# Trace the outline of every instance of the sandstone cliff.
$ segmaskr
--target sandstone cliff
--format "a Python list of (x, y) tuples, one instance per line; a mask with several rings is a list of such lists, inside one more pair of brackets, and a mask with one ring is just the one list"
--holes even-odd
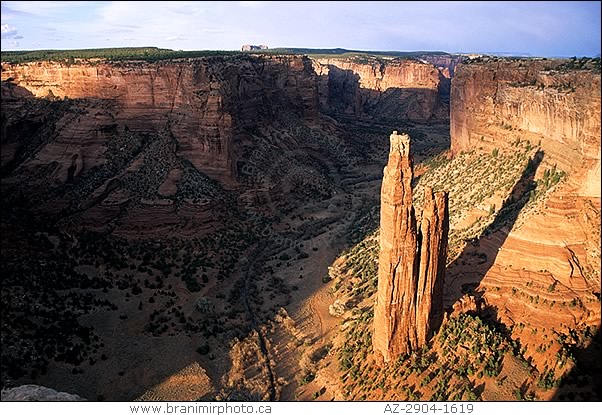
[(412, 188), (413, 168), (409, 137), (395, 132), (390, 136), (391, 144), (388, 163), (385, 168), (381, 193), (381, 218), (377, 300), (375, 306), (373, 347), (379, 361), (389, 362), (425, 344), (443, 315), (443, 287), (448, 229), (447, 193), (439, 192), (434, 195), (431, 188), (425, 190), (425, 202), (420, 229), (418, 229), (412, 201)]
[[(249, 143), (248, 132), (264, 128), (280, 118), (285, 125), (291, 114), (296, 118), (311, 123), (317, 120), (321, 111), (378, 119), (423, 121), (448, 117), (448, 109), (441, 92), (443, 76), (433, 65), (412, 60), (398, 59), (384, 62), (369, 60), (364, 63), (343, 59), (311, 60), (307, 57), (287, 55), (234, 55), (144, 63), (138, 61), (116, 62), (81, 62), (70, 65), (58, 62), (39, 62), (2, 65), (2, 79), (8, 94), (15, 98), (29, 94), (52, 101), (68, 98), (63, 106), (71, 106), (64, 116), (57, 116), (55, 128), (45, 136), (57, 136), (41, 150), (38, 157), (30, 162), (32, 167), (58, 162), (55, 180), (62, 182), (68, 179), (70, 168), (77, 175), (107, 163), (106, 150), (118, 134), (153, 134), (161, 130), (177, 142), (176, 155), (190, 161), (200, 171), (228, 186), (235, 184), (239, 175), (238, 165), (245, 157), (237, 143)], [(32, 128), (32, 111), (18, 103), (3, 109), (3, 132), (6, 138), (3, 142), (2, 164), (10, 163), (19, 152), (22, 139), (16, 134)], [(40, 111), (40, 124), (48, 124), (48, 111)]]
[(481, 148), (485, 151), (509, 146), (517, 139), (528, 139), (536, 146), (539, 142), (548, 160), (555, 163), (564, 171), (571, 172), (578, 168), (590, 170), (589, 185), (582, 191), (592, 196), (600, 197), (600, 126), (601, 108), (600, 89), (600, 70), (571, 70), (570, 62), (555, 60), (537, 60), (523, 61), (499, 60), (460, 65), (452, 82), (451, 97), (451, 148), (453, 153)]
[(398, 59), (383, 61), (368, 58), (364, 60), (340, 58), (313, 59), (314, 68), (319, 77), (319, 93), (321, 107), (332, 112), (376, 119), (405, 119), (417, 121), (427, 121), (433, 119), (443, 119), (448, 117), (448, 109), (441, 96), (442, 75), (433, 65), (409, 59)]
[[(532, 200), (519, 185), (516, 189), (523, 202), (512, 202), (519, 197), (510, 196), (509, 207), (518, 210), (510, 222), (494, 228), (476, 242), (475, 249), (487, 258), (483, 266), (466, 259), (469, 255), (464, 254), (446, 270), (453, 281), (464, 278), (473, 270), (477, 270), (475, 281), (485, 303), (496, 308), (496, 318), (514, 330), (513, 334), (529, 352), (525, 354), (542, 373), (557, 364), (558, 356), (553, 348), (544, 353), (538, 347), (547, 341), (545, 332), (559, 333), (570, 330), (581, 330), (587, 326), (600, 328), (600, 146), (601, 110), (599, 61), (591, 60), (496, 60), (490, 59), (460, 65), (452, 82), (451, 109), (451, 148), (454, 153), (469, 151), (497, 154), (496, 148), (511, 152), (519, 140), (530, 140), (529, 147), (541, 147), (542, 162), (536, 170), (526, 175), (527, 180), (521, 185), (541, 194), (542, 198)], [(546, 175), (557, 168), (568, 176), (549, 189), (544, 183)], [(527, 335), (519, 327), (524, 324), (532, 326)], [(503, 212), (497, 214), (501, 224), (504, 220)], [(555, 304), (566, 305), (566, 309), (557, 309)], [(562, 371), (555, 368), (557, 375)]]
[[(304, 120), (317, 117), (317, 91), (314, 73), (309, 59), (297, 56), (269, 56), (247, 55), (214, 57), (147, 63), (131, 61), (122, 63), (95, 62), (67, 66), (61, 63), (39, 62), (16, 65), (2, 64), (2, 79), (28, 91), (37, 97), (54, 98), (87, 99), (88, 105), (77, 113), (65, 117), (60, 121), (59, 139), (46, 150), (48, 156), (65, 165), (66, 172), (74, 155), (84, 159), (85, 169), (104, 163), (102, 147), (106, 146), (112, 132), (126, 130), (138, 133), (154, 133), (167, 127), (177, 142), (179, 155), (191, 161), (199, 170), (224, 183), (232, 182), (237, 174), (231, 146), (242, 129), (270, 123), (284, 107)], [(62, 155), (61, 160), (56, 160), (56, 155)]]

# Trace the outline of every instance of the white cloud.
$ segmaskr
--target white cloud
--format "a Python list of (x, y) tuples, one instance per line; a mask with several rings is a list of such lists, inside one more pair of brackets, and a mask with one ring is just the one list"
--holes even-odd
[(99, 13), (103, 21), (107, 23), (118, 24), (128, 24), (135, 20), (139, 24), (157, 12), (155, 3), (144, 4), (128, 1), (113, 1), (100, 8)]
[(209, 33), (224, 33), (224, 30), (220, 29), (205, 27), (198, 29), (202, 32)]
[(184, 36), (177, 35), (175, 36), (169, 36), (164, 40), (169, 41), (185, 40), (189, 39), (188, 38)]
[(49, 13), (66, 9), (70, 9), (74, 7), (78, 7), (87, 6), (86, 1), (3, 1), (3, 6), (7, 7), (11, 11), (19, 13), (23, 13), (37, 15), (46, 15)]
[(111, 34), (119, 33), (124, 37), (137, 39), (136, 44), (152, 45), (162, 47), (172, 47), (175, 42), (182, 49), (209, 48), (217, 35), (225, 32), (224, 28), (218, 28), (213, 25), (230, 5), (226, 2), (205, 3), (195, 2), (136, 2), (114, 1), (104, 4), (95, 10), (98, 18), (94, 23), (71, 25), (70, 30), (90, 33), (92, 29), (105, 34)]
[(7, 40), (9, 41), (2, 42), (2, 48), (11, 49), (15, 49), (19, 47), (20, 45), (21, 44), (17, 41), (13, 40)]
[(265, 6), (268, 2), (266, 1), (239, 1), (239, 5), (242, 7), (249, 8), (257, 8)]
[(21, 39), (23, 37), (19, 37), (17, 36), (18, 32), (17, 30), (14, 26), (7, 24), (3, 24), (0, 26), (1, 38), (4, 39), (13, 39), (17, 38)]
[(177, 13), (187, 15), (193, 15), (203, 13), (206, 11), (204, 8), (199, 7), (199, 2), (179, 1), (170, 1), (164, 5), (170, 10)]

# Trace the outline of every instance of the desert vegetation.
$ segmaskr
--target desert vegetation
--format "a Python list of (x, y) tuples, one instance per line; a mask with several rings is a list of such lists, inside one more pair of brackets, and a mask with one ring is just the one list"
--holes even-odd
[[(376, 399), (399, 400), (466, 401), (482, 399), (485, 384), (503, 385), (509, 377), (503, 370), (505, 365), (510, 366), (521, 360), (519, 346), (515, 341), (511, 340), (495, 327), (489, 325), (477, 316), (463, 313), (455, 315), (445, 321), (438, 334), (427, 346), (402, 357), (390, 367), (378, 368), (371, 360), (371, 342), (370, 323), (373, 317), (371, 310), (365, 308), (356, 310), (344, 325), (345, 340), (338, 352), (337, 357), (346, 395), (349, 399), (370, 400)], [(534, 392), (523, 385), (523, 392), (532, 397)]]

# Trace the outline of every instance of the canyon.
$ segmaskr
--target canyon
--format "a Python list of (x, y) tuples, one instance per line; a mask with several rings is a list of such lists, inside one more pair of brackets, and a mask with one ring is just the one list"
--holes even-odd
[[(542, 373), (568, 373), (567, 369), (558, 365), (558, 358), (563, 352), (549, 343), (549, 333), (562, 337), (567, 327), (581, 327), (577, 330), (599, 331), (600, 255), (599, 241), (600, 215), (600, 72), (587, 67), (587, 60), (570, 59), (559, 63), (545, 60), (505, 62), (481, 62), (461, 66), (453, 80), (451, 96), (451, 151), (455, 153), (474, 150), (494, 153), (503, 149), (512, 150), (520, 140), (527, 140), (538, 148), (539, 166), (535, 172), (526, 171), (523, 175), (527, 188), (515, 187), (509, 197), (510, 201), (529, 191), (529, 200), (521, 213), (502, 217), (489, 235), (468, 246), (455, 264), (448, 267), (447, 273), (452, 279), (462, 275), (467, 283), (476, 283), (484, 304), (490, 304), (498, 320), (511, 329), (513, 338), (519, 338), (528, 351), (524, 354)], [(482, 261), (468, 258), (478, 250), (493, 258)], [(520, 321), (527, 320), (531, 335), (520, 335)], [(564, 178), (552, 191), (548, 175)], [(523, 288), (528, 292), (524, 298), (528, 303), (518, 300)], [(557, 303), (569, 305), (568, 309), (554, 310)], [(468, 274), (483, 275), (476, 278), (466, 278)], [(456, 299), (462, 289), (456, 285)], [(447, 294), (451, 294), (453, 284), (449, 284)], [(561, 301), (558, 295), (568, 296)]]
[[(325, 398), (343, 399), (358, 395), (371, 400), (406, 400), (474, 399), (474, 385), (481, 384), (481, 400), (516, 399), (588, 400), (597, 395), (600, 346), (600, 201), (599, 190), (600, 73), (598, 60), (502, 59), (481, 56), (457, 66), (451, 87), (450, 118), (450, 154), (426, 165), (414, 189), (414, 205), (425, 203), (419, 192), (432, 188), (449, 191), (449, 250), (443, 292), (445, 314), (441, 328), (426, 348), (415, 348), (392, 365), (375, 373), (373, 360), (365, 354), (371, 324), (378, 326), (383, 320), (377, 308), (372, 316), (370, 302), (381, 303), (380, 271), (365, 272), (366, 265), (378, 260), (387, 244), (380, 239), (388, 230), (382, 222), (380, 232), (370, 235), (351, 252), (339, 257), (338, 294), (359, 307), (341, 336), (339, 361), (345, 373), (346, 385)], [(482, 343), (467, 341), (473, 331), (502, 336)], [(480, 350), (481, 358), (463, 354), (458, 345), (471, 351)], [(384, 386), (376, 390), (366, 385), (365, 379)], [(476, 361), (487, 362), (481, 373)], [(445, 379), (447, 387), (439, 381), (434, 388), (434, 379)], [(531, 374), (517, 375), (526, 368)]]
[[(2, 64), (2, 79), (27, 90), (37, 98), (53, 97), (65, 100), (89, 99), (93, 108), (81, 110), (86, 114), (63, 121), (61, 138), (45, 151), (67, 155), (56, 180), (64, 181), (72, 157), (78, 156), (86, 171), (105, 162), (93, 149), (99, 145), (104, 146), (117, 129), (146, 134), (160, 130), (167, 124), (178, 145), (177, 155), (189, 160), (197, 169), (227, 185), (237, 177), (238, 145), (248, 139), (244, 132), (274, 122), (283, 109), (308, 122), (316, 119), (319, 111), (349, 113), (358, 116), (426, 121), (434, 117), (448, 118), (447, 109), (443, 106), (439, 95), (440, 75), (433, 66), (411, 60), (395, 60), (386, 64), (381, 62), (357, 63), (350, 59), (313, 60), (299, 56), (270, 56), (237, 55), (233, 56), (148, 64), (128, 61), (116, 64), (96, 63), (73, 64), (34, 62), (22, 65)], [(6, 148), (6, 163), (17, 151), (18, 139)], [(96, 135), (99, 142), (88, 140), (80, 144), (78, 138)], [(11, 119), (6, 127), (18, 131), (21, 126), (11, 126)]]
[[(563, 60), (475, 58), (436, 54), (399, 58), (376, 56), (307, 56), (272, 52), (146, 61), (86, 59), (2, 64), (2, 298), (3, 388), (35, 383), (91, 400), (381, 400), (476, 400), (593, 400), (598, 396), (600, 304), (600, 59)], [(381, 323), (390, 312), (387, 291), (416, 298), (396, 323)], [(401, 258), (406, 268), (403, 291), (384, 269)], [(393, 345), (393, 331), (406, 339)]]
[(434, 119), (445, 119), (449, 117), (449, 109), (442, 97), (450, 94), (445, 89), (445, 76), (436, 68), (430, 64), (411, 59), (399, 59), (388, 61), (372, 59), (317, 59), (313, 61), (315, 73), (321, 78), (318, 88), (321, 103), (324, 109), (359, 117), (398, 119), (407, 119), (417, 121), (428, 121)]

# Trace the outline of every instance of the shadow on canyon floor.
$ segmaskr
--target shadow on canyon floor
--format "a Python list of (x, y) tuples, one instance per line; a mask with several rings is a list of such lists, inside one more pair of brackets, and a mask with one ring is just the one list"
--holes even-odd
[(328, 75), (319, 75), (320, 79), (318, 83), (319, 88), (326, 84), (327, 88), (326, 105), (332, 111), (344, 114), (352, 114), (360, 119), (366, 117), (375, 121), (382, 120), (391, 120), (397, 122), (403, 119), (410, 120), (419, 120), (424, 122), (447, 118), (449, 114), (449, 107), (446, 92), (446, 85), (440, 84), (437, 89), (414, 87), (390, 87), (383, 91), (361, 86), (360, 75), (348, 69), (342, 69), (334, 65), (327, 65), (329, 71)]
[[(529, 200), (531, 191), (537, 186), (534, 179), (535, 173), (545, 154), (539, 149), (529, 161), (519, 180), (515, 184), (504, 204), (491, 224), (484, 229), (480, 236), (469, 241), (462, 252), (453, 263), (449, 265), (446, 271), (446, 275), (462, 276), (463, 283), (459, 294), (457, 287), (446, 301), (447, 306), (451, 307), (461, 296), (468, 293), (474, 295), (479, 303), (481, 295), (480, 291), (475, 290), (495, 262), (497, 254), (504, 244), (510, 232), (520, 213)], [(471, 265), (472, 271), (466, 273), (466, 265)]]
[(591, 333), (591, 343), (584, 348), (574, 347), (570, 349), (575, 361), (575, 367), (562, 379), (552, 400), (555, 401), (598, 401), (602, 400), (602, 378), (600, 375), (602, 372), (602, 347), (600, 325), (595, 329), (595, 333)]

